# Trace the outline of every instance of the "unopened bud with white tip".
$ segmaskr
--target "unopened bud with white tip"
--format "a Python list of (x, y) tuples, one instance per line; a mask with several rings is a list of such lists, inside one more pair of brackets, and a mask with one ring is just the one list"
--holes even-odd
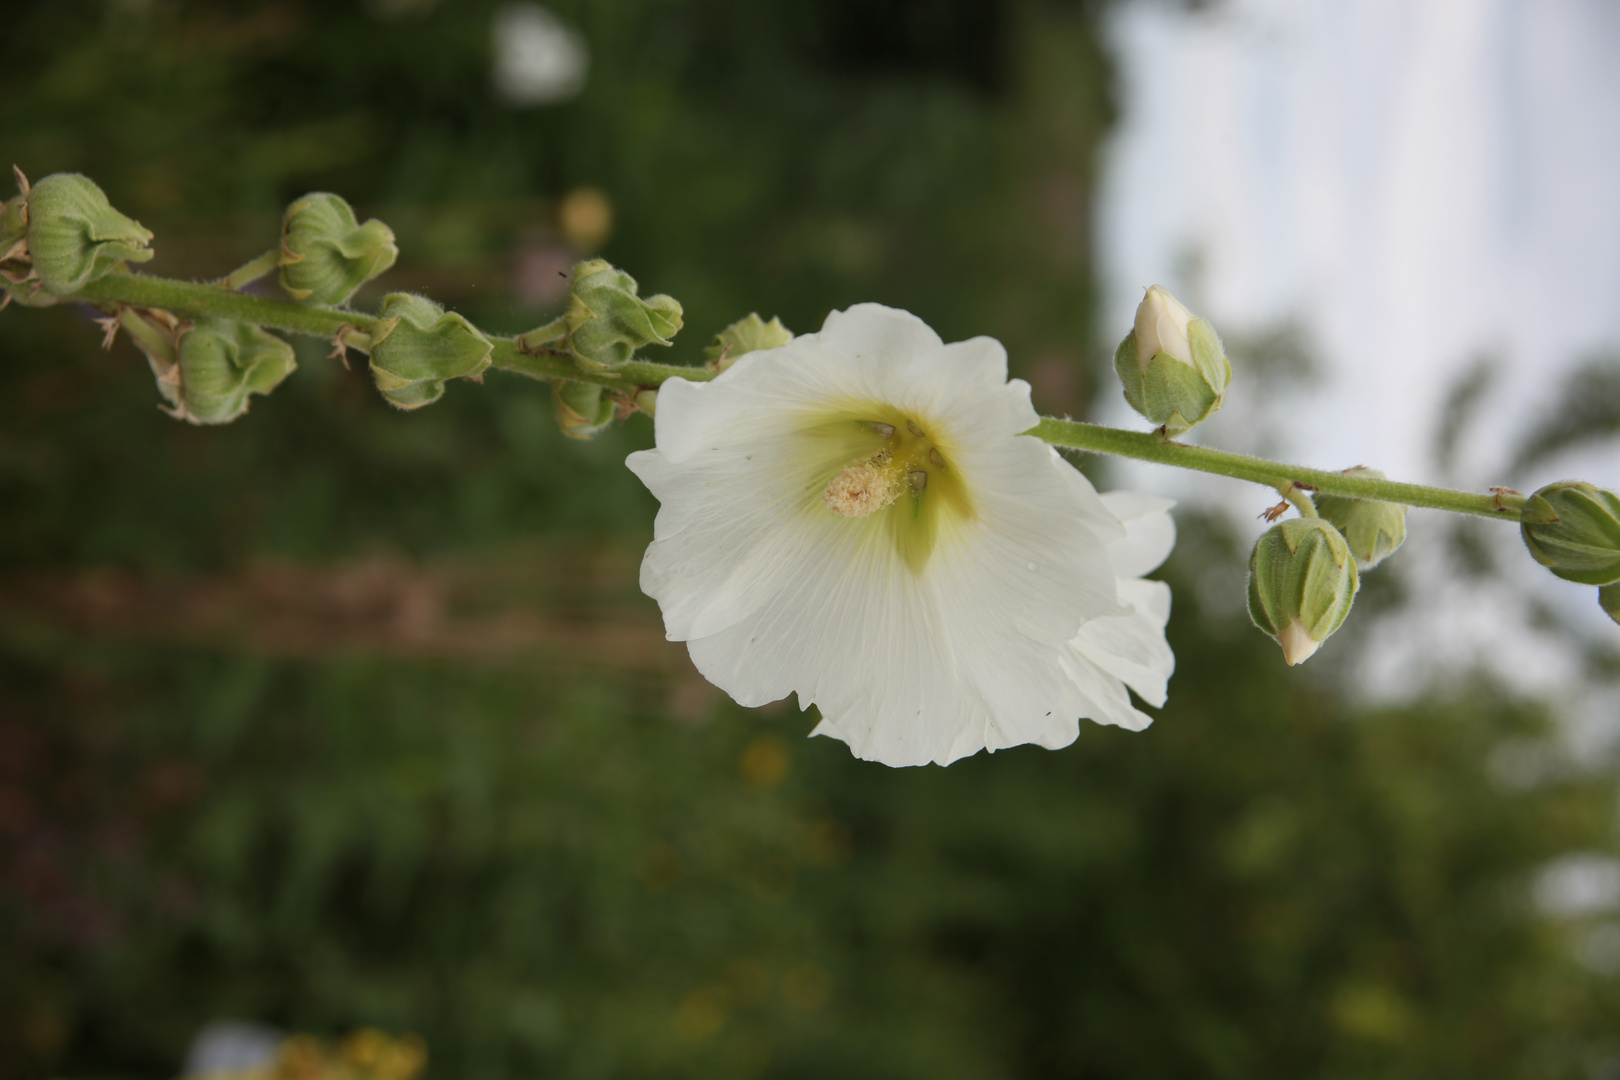
[(1124, 386), (1125, 397), (1134, 409), (1171, 436), (1183, 433), (1218, 410), (1231, 377), (1231, 368), (1220, 340), (1208, 320), (1197, 317), (1160, 285), (1149, 287), (1136, 312), (1134, 327), (1115, 351), (1115, 368)]
[(1271, 528), (1257, 543), (1251, 556), (1248, 587), (1248, 608), (1255, 625), (1278, 642), (1289, 665), (1297, 665), (1315, 653), (1323, 641), (1343, 625), (1360, 585), (1355, 561), (1343, 536), (1329, 523), (1317, 517), (1291, 519)]

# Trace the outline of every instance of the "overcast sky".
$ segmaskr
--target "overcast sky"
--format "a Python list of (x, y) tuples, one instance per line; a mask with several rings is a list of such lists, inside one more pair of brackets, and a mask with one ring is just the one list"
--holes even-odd
[[(1288, 406), (1255, 413), (1241, 355), (1236, 352), (1227, 426), (1209, 425), (1209, 442), (1230, 445), (1263, 430), (1276, 433), (1275, 451), (1308, 464), (1336, 468), (1367, 463), (1405, 480), (1445, 482), (1431, 448), (1446, 391), (1482, 353), (1500, 357), (1503, 373), (1452, 482), (1480, 489), (1499, 480), (1507, 432), (1540, 415), (1560, 372), (1594, 349), (1620, 341), (1620, 2), (1597, 0), (1227, 0), (1190, 14), (1183, 5), (1141, 0), (1116, 7), (1111, 36), (1120, 68), (1121, 121), (1107, 158), (1097, 224), (1110, 324), (1122, 334), (1145, 285), (1163, 282), (1230, 338), (1296, 316), (1308, 327), (1327, 377)], [(1510, 628), (1519, 620), (1501, 597), (1458, 584), (1436, 589), (1435, 606), (1407, 629), (1424, 641), (1406, 655), (1439, 656), (1455, 640), (1458, 660), (1507, 645), (1548, 683), (1562, 677), (1554, 649)], [(1130, 484), (1193, 499), (1212, 491), (1245, 512), (1267, 501), (1263, 492), (1200, 484), (1136, 467)], [(1620, 488), (1620, 460), (1610, 446), (1556, 463), (1558, 471)], [(1552, 594), (1595, 611), (1592, 597), (1529, 566)], [(1121, 403), (1110, 419), (1132, 420)], [(1614, 632), (1596, 616), (1592, 632)]]

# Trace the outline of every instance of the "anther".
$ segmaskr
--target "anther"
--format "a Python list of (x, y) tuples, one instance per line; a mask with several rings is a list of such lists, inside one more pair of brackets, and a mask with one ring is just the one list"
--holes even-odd
[(944, 468), (945, 464), (944, 460), (938, 449), (930, 447), (928, 454), (928, 460), (935, 466), (939, 468)]
[(920, 492), (925, 488), (928, 480), (928, 473), (924, 470), (914, 470), (909, 472), (908, 476), (911, 488), (915, 492)]
[(907, 426), (912, 435), (918, 438), (925, 437), (923, 431), (915, 422), (908, 419)]

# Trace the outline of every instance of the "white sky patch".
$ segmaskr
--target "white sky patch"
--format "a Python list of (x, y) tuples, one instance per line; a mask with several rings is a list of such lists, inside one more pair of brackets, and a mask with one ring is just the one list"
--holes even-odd
[[(1498, 482), (1515, 433), (1541, 416), (1563, 373), (1595, 350), (1620, 343), (1620, 91), (1620, 68), (1611, 55), (1620, 35), (1620, 5), (1601, 0), (1233, 0), (1191, 14), (1179, 5), (1141, 0), (1118, 8), (1111, 24), (1123, 112), (1104, 169), (1097, 230), (1110, 349), (1124, 335), (1145, 286), (1162, 282), (1230, 338), (1295, 317), (1304, 323), (1324, 371), (1320, 383), (1244, 415), (1239, 400), (1253, 392), (1237, 354), (1228, 411), (1192, 435), (1235, 449), (1254, 449), (1255, 430), (1265, 431), (1273, 454), (1323, 468), (1371, 465), (1398, 479), (1484, 488)], [(1381, 687), (1409, 691), (1436, 665), (1515, 655), (1528, 688), (1556, 684), (1570, 672), (1495, 590), (1424, 571), (1434, 585), (1370, 661)], [(1447, 390), (1485, 354), (1499, 358), (1500, 374), (1448, 478), (1432, 450)], [(1130, 486), (1257, 513), (1266, 493), (1148, 466), (1130, 466), (1120, 476)], [(1522, 579), (1588, 617), (1593, 633), (1614, 633), (1588, 590), (1566, 589), (1520, 554)], [(1556, 468), (1609, 487), (1620, 487), (1620, 457), (1606, 451), (1562, 459)], [(1442, 525), (1439, 514), (1416, 510), (1401, 561), (1421, 561), (1421, 535)], [(1106, 404), (1105, 419), (1140, 427), (1122, 401)]]
[(1620, 907), (1620, 862), (1611, 857), (1595, 854), (1574, 854), (1548, 864), (1537, 877), (1532, 886), (1532, 895), (1536, 905), (1543, 913), (1557, 917), (1570, 918), (1594, 915)]
[(492, 27), (494, 55), (493, 78), (497, 95), (510, 105), (533, 106), (562, 102), (576, 96), (585, 84), (588, 67), (588, 52), (583, 38), (547, 9), (535, 3), (511, 3), (496, 9)]

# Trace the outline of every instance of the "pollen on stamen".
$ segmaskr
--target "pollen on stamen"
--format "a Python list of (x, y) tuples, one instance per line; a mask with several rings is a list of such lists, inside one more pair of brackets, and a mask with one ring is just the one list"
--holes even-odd
[(845, 467), (829, 482), (823, 494), (824, 504), (836, 514), (846, 517), (863, 517), (882, 509), (894, 502), (900, 492), (893, 469), (887, 468), (889, 457), (885, 452), (870, 460)]

